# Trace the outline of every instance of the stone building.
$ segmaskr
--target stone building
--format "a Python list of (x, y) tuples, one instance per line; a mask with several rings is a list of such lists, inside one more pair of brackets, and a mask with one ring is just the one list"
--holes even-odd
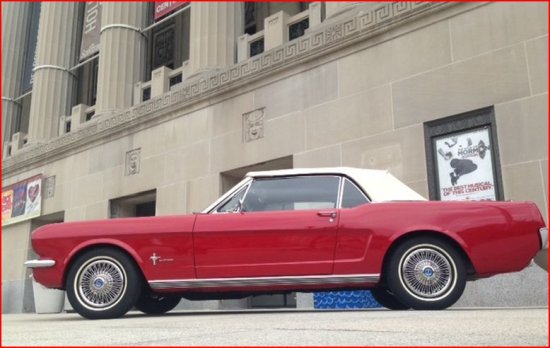
[[(528, 2), (483, 3), (410, 2), (210, 3), (115, 3), (2, 2), (2, 215), (2, 288), (4, 313), (34, 310), (30, 273), (22, 263), (33, 256), (29, 241), (32, 230), (45, 223), (130, 216), (181, 214), (202, 210), (250, 170), (302, 167), (341, 166), (386, 169), (423, 195), (435, 199), (533, 200), (548, 219), (548, 4)], [(547, 305), (547, 272), (532, 265), (520, 273), (500, 276), (469, 284), (459, 306)], [(296, 305), (296, 297), (257, 298), (234, 302), (184, 303), (180, 306), (217, 308)], [(27, 185), (27, 204), (37, 198), (37, 207), (18, 205), (21, 184)], [(311, 306), (312, 295), (297, 294), (298, 307)], [(461, 166), (453, 165), (448, 159), (460, 156)]]

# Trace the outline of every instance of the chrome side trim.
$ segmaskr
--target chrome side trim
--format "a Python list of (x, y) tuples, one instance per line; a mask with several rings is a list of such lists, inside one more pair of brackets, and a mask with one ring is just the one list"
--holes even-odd
[(541, 249), (548, 249), (549, 242), (548, 237), (548, 228), (546, 227), (544, 227), (539, 229), (539, 233), (541, 240)]
[(28, 268), (45, 268), (52, 267), (55, 265), (55, 261), (53, 260), (29, 260), (24, 263), (24, 266)]
[(206, 288), (223, 287), (238, 287), (259, 286), (282, 285), (308, 285), (331, 284), (355, 284), (374, 283), (378, 282), (380, 278), (380, 274), (352, 274), (348, 275), (330, 275), (308, 276), (265, 277), (235, 278), (191, 279), (178, 279), (160, 280), (148, 281), (149, 285), (154, 289), (172, 289), (176, 288), (181, 289)]

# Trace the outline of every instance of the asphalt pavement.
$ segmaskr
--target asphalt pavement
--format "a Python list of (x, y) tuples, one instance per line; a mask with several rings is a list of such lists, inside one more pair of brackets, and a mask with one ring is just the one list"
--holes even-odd
[(2, 346), (89, 346), (117, 345), (122, 346), (225, 346), (274, 346), (305, 345), (324, 346), (329, 345), (366, 346), (423, 346), (466, 346), (548, 346), (548, 308), (501, 308), (477, 309), (452, 309), (441, 311), (391, 311), (383, 309), (355, 310), (306, 310), (188, 311), (176, 311), (160, 316), (146, 316), (138, 312), (131, 312), (122, 318), (109, 320), (87, 320), (74, 313), (52, 314), (2, 314)]

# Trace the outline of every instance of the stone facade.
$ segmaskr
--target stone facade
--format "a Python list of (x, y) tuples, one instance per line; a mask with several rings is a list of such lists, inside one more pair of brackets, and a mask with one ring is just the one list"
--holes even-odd
[[(343, 8), (329, 6), (331, 16), (309, 29), (304, 36), (237, 63), (228, 63), (228, 48), (203, 66), (194, 63), (191, 78), (148, 101), (128, 103), (128, 93), (121, 103), (105, 102), (113, 93), (98, 93), (98, 104), (110, 112), (100, 112), (72, 132), (54, 137), (40, 146), (30, 143), (3, 160), (3, 186), (9, 185), (37, 174), (55, 178), (52, 193), (43, 197), (42, 216), (62, 215), (64, 221), (110, 218), (110, 201), (143, 192), (156, 191), (156, 215), (179, 214), (202, 210), (218, 197), (222, 190), (222, 174), (288, 157), (294, 167), (342, 166), (387, 169), (424, 196), (429, 196), (424, 126), (427, 122), (490, 106), (494, 107), (504, 194), (505, 199), (535, 201), (548, 222), (548, 5), (544, 3), (398, 3), (349, 4)], [(460, 305), (547, 305), (547, 273), (533, 265), (522, 273), (469, 283)], [(2, 233), (3, 298), (15, 300), (4, 311), (23, 311), (28, 272), (21, 265), (30, 252), (29, 237), (34, 225), (29, 222), (4, 227)], [(220, 38), (222, 27), (207, 30), (202, 22), (197, 29), (203, 41), (219, 40), (237, 29), (227, 23)], [(109, 40), (142, 40), (138, 35), (121, 34), (132, 30), (114, 27), (101, 33), (102, 47), (108, 47), (104, 35), (110, 34)], [(139, 74), (124, 76), (126, 92), (131, 91)], [(311, 306), (311, 296), (299, 294), (297, 306)], [(207, 16), (202, 12), (191, 23), (196, 25)], [(207, 50), (189, 54), (191, 58), (211, 53)], [(199, 50), (202, 42), (192, 41), (191, 50)], [(231, 8), (231, 18), (239, 18), (238, 8)], [(110, 53), (102, 49), (99, 62), (109, 61), (101, 57)], [(218, 308), (221, 304), (208, 302), (207, 308)]]

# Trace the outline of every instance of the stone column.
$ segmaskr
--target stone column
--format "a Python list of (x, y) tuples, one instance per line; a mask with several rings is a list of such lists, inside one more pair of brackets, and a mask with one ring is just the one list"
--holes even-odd
[(236, 47), (237, 37), (241, 35), (243, 31), (243, 15), (244, 7), (242, 2), (191, 2), (190, 35), (190, 48), (189, 71), (190, 75), (196, 75), (208, 71), (220, 69), (232, 65), (236, 62)]
[(27, 32), (29, 27), (31, 14), (31, 3), (17, 2), (2, 2), (2, 107), (2, 147), (5, 142), (9, 142), (11, 134), (13, 134), (16, 120), (19, 116), (21, 111), (21, 105), (13, 100), (19, 97), (22, 91), (22, 85), (25, 63), (25, 51), (27, 44)]
[(74, 74), (68, 70), (76, 63), (77, 35), (80, 31), (78, 27), (81, 4), (66, 2), (43, 2), (40, 17), (36, 57), (36, 64), (34, 76), (29, 125), (29, 143), (42, 143), (58, 135), (59, 116), (70, 115), (74, 99), (76, 95), (76, 80)]
[(143, 80), (145, 67), (145, 57), (146, 41), (144, 35), (139, 31), (147, 25), (148, 2), (103, 2), (102, 12), (99, 61), (98, 72), (98, 84), (96, 108), (96, 114), (121, 110), (132, 107), (134, 83)]

